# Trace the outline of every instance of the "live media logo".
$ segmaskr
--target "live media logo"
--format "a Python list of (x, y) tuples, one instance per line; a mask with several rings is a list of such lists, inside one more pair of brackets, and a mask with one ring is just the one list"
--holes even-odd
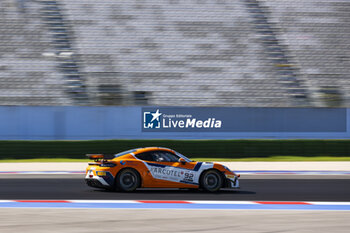
[(162, 113), (160, 109), (155, 109), (152, 111), (143, 111), (143, 129), (178, 129), (176, 128), (183, 129), (199, 129), (203, 128), (212, 129), (218, 129), (222, 127), (222, 121), (214, 118), (215, 117), (209, 117), (205, 120), (199, 119), (195, 117), (191, 114), (185, 114), (181, 113), (181, 114), (175, 112), (173, 113)]

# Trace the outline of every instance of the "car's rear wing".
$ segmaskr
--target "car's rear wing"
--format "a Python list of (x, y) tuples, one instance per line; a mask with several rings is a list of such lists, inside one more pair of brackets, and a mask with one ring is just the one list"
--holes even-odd
[(90, 165), (95, 165), (103, 167), (112, 167), (116, 166), (116, 164), (112, 162), (108, 161), (108, 159), (110, 159), (114, 158), (113, 155), (95, 154), (86, 154), (86, 156), (90, 159), (94, 160), (96, 162), (94, 163), (87, 163)]
[(98, 161), (103, 160), (107, 160), (115, 158), (114, 154), (86, 154), (87, 157), (92, 160)]
[(106, 157), (102, 154), (86, 154), (87, 157), (92, 160), (95, 160), (96, 162), (101, 160), (105, 158)]

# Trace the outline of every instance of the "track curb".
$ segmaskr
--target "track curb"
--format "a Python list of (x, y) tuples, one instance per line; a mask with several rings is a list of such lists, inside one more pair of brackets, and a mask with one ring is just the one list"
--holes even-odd
[(224, 209), (228, 210), (232, 209), (251, 210), (321, 210), (331, 210), (350, 211), (350, 202), (320, 202), (298, 201), (199, 201), (165, 200), (0, 200), (0, 208), (81, 208), (94, 209), (98, 208), (119, 209)]

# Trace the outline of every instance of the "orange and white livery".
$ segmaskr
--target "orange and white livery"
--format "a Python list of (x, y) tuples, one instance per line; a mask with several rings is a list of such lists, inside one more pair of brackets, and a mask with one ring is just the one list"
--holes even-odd
[(218, 191), (222, 188), (239, 188), (239, 176), (225, 166), (217, 163), (205, 162), (196, 162), (189, 159), (183, 155), (171, 149), (159, 147), (148, 147), (135, 149), (119, 153), (114, 155), (110, 158), (104, 155), (96, 154), (87, 155), (90, 159), (94, 159), (95, 163), (90, 163), (86, 170), (86, 182), (89, 186), (124, 191), (133, 191), (138, 188), (200, 188), (212, 192)]

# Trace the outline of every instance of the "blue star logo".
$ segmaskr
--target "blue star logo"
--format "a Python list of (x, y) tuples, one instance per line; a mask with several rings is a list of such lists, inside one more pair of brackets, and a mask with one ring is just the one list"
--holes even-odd
[(159, 112), (159, 109), (158, 109), (154, 112), (144, 112), (143, 117), (143, 127), (146, 128), (160, 128), (161, 126), (160, 120), (160, 116), (163, 114)]

